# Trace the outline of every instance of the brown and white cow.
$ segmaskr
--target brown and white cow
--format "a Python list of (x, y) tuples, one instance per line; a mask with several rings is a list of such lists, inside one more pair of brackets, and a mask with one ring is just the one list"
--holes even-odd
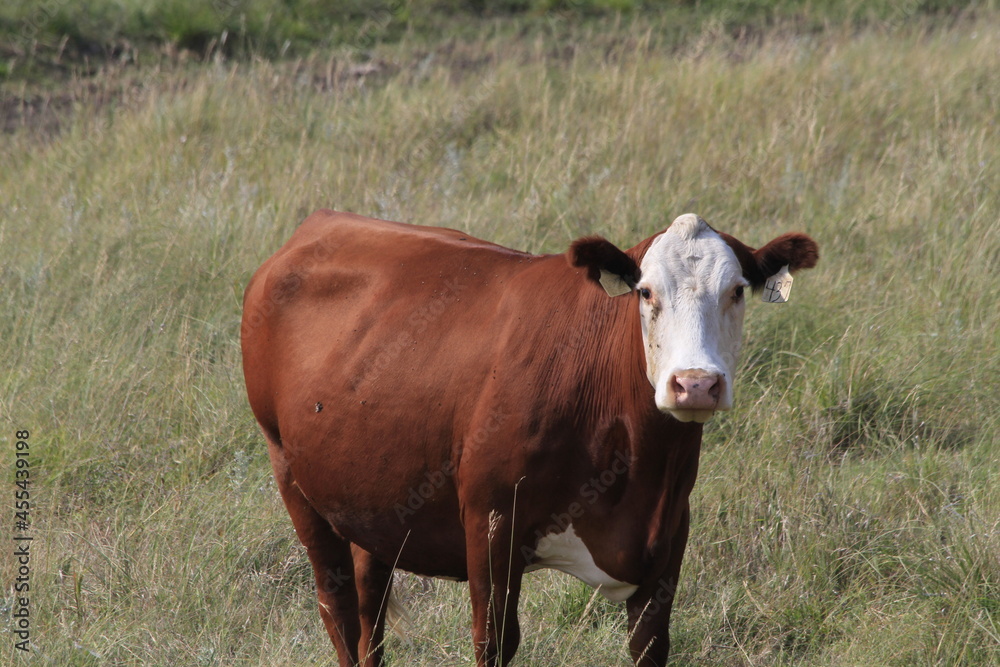
[(245, 292), (242, 338), (245, 379), (251, 407), (265, 435), (278, 487), (315, 571), (320, 613), (343, 665), (380, 665), (388, 593), (393, 567), (425, 575), (468, 580), (472, 599), (474, 648), (478, 665), (507, 665), (519, 644), (517, 605), (524, 572), (547, 567), (569, 572), (627, 607), (631, 656), (638, 666), (664, 665), (669, 650), (668, 623), (689, 527), (688, 498), (696, 477), (703, 421), (731, 406), (747, 287), (757, 288), (786, 264), (792, 271), (816, 265), (816, 242), (802, 234), (785, 234), (756, 251), (689, 214), (626, 252), (598, 237), (582, 238), (561, 255), (530, 255), (446, 229), (407, 225), (323, 210), (309, 217), (282, 248), (259, 268)]

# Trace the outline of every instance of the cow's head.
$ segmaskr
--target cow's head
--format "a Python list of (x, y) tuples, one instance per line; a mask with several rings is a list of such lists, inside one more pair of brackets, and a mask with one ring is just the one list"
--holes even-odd
[(646, 364), (647, 376), (654, 389), (656, 406), (679, 420), (706, 422), (715, 411), (731, 408), (733, 379), (738, 362), (747, 288), (759, 289), (786, 264), (790, 271), (814, 267), (818, 258), (817, 244), (805, 234), (785, 234), (756, 250), (728, 235), (718, 233), (696, 214), (678, 216), (666, 231), (626, 253), (600, 237), (588, 237), (574, 242), (568, 256), (572, 265), (587, 268), (589, 278), (602, 284), (610, 295), (631, 294), (638, 302)]

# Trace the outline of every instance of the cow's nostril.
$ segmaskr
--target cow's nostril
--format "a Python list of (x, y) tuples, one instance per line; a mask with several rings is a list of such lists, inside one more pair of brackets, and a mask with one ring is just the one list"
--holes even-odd
[(722, 383), (716, 378), (711, 385), (708, 390), (711, 397), (717, 401), (718, 401), (721, 395)]

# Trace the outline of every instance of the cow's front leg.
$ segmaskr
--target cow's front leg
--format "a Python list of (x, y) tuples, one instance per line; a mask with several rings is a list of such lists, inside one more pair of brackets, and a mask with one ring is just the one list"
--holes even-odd
[(517, 612), (519, 595), (525, 564), (518, 548), (512, 548), (511, 524), (509, 516), (497, 511), (473, 518), (466, 515), (466, 532), (468, 575), (471, 596), (476, 663), (478, 667), (507, 666), (519, 646), (520, 634)]
[(670, 543), (670, 551), (665, 568), (660, 575), (642, 584), (626, 602), (629, 632), (629, 647), (631, 656), (637, 667), (664, 667), (667, 663), (670, 646), (669, 627), (672, 605), (676, 594), (678, 578), (687, 541), (690, 517), (689, 509), (685, 508), (676, 534)]

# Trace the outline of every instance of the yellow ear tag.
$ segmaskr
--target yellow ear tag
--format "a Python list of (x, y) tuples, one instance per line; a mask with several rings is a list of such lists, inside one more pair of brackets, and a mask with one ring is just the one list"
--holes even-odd
[(609, 296), (614, 297), (622, 295), (631, 292), (631, 288), (624, 279), (618, 275), (605, 270), (601, 269), (599, 282)]
[(762, 301), (766, 303), (784, 303), (788, 301), (793, 281), (793, 278), (788, 269), (786, 264), (778, 273), (766, 280), (761, 297)]

